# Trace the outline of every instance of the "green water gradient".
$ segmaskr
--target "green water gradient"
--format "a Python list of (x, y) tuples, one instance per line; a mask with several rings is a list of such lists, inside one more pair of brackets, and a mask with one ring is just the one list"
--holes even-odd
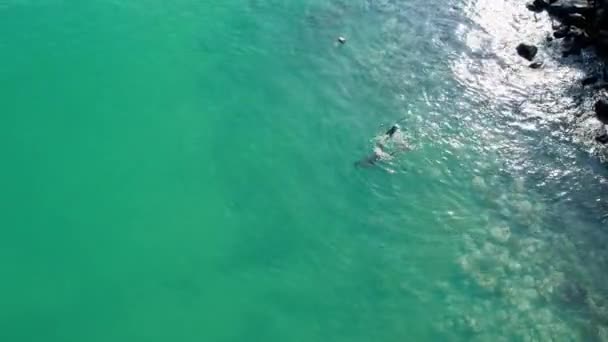
[[(539, 320), (523, 327), (510, 297), (470, 272), (463, 251), (478, 243), (479, 250), (499, 248), (485, 245), (487, 227), (544, 225), (540, 194), (518, 188), (516, 175), (503, 176), (506, 157), (497, 150), (488, 150), (476, 123), (453, 115), (469, 112), (457, 104), (467, 93), (454, 78), (451, 62), (464, 50), (452, 35), (465, 20), (457, 14), (420, 8), (403, 18), (388, 16), (401, 4), (335, 1), (189, 0), (103, 1), (0, 1), (0, 150), (3, 160), (0, 170), (0, 340), (5, 341), (395, 341), (520, 339), (522, 330), (539, 339), (560, 329), (535, 333)], [(401, 120), (414, 141), (414, 151), (378, 168), (358, 169), (352, 165), (371, 151), (370, 139), (395, 120)], [(547, 325), (562, 322), (568, 331), (580, 319), (553, 313), (555, 306), (531, 299), (529, 313), (544, 313)], [(481, 265), (482, 274), (518, 283), (526, 277)], [(517, 192), (515, 203), (533, 203), (511, 215), (497, 197)], [(455, 42), (449, 51), (438, 42), (446, 37)], [(349, 37), (344, 47), (333, 42), (339, 34)], [(415, 27), (415, 33), (399, 32), (402, 27)], [(512, 256), (525, 242), (510, 247)], [(497, 126), (495, 139), (506, 139)]]

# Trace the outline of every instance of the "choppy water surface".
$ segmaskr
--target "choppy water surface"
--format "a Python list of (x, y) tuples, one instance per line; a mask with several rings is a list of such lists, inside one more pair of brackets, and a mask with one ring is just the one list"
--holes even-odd
[[(45, 1), (0, 1), (0, 99), (2, 104), (0, 143), (5, 158), (0, 176), (3, 225), (0, 238), (0, 268), (5, 273), (0, 288), (0, 338), (9, 341), (426, 341), (591, 341), (608, 339), (607, 254), (604, 227), (606, 175), (602, 152), (592, 140), (598, 125), (588, 114), (594, 95), (578, 87), (576, 81), (595, 68), (590, 55), (561, 60), (559, 44), (545, 41), (551, 24), (547, 16), (530, 14), (519, 1), (264, 1), (233, 0), (214, 3), (197, 1), (85, 2)], [(372, 151), (374, 138), (394, 122), (400, 123), (414, 150), (370, 168), (355, 168), (352, 164)], [(545, 67), (533, 71), (514, 51), (521, 41), (537, 44)], [(345, 46), (334, 43), (339, 34), (349, 38)]]

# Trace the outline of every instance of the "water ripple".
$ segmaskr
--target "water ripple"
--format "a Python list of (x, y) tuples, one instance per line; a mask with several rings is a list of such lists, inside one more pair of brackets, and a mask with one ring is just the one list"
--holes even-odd
[[(600, 338), (608, 329), (601, 321), (608, 318), (603, 308), (606, 280), (599, 270), (608, 262), (600, 241), (608, 241), (601, 228), (600, 215), (606, 208), (601, 199), (608, 173), (591, 157), (600, 151), (592, 140), (598, 124), (589, 116), (577, 117), (592, 101), (576, 84), (586, 72), (595, 68), (589, 57), (561, 59), (559, 44), (546, 42), (552, 21), (545, 15), (531, 13), (518, 1), (475, 0), (430, 4), (388, 1), (367, 1), (363, 9), (347, 9), (358, 14), (366, 25), (378, 24), (376, 30), (352, 28), (355, 37), (369, 39), (371, 44), (350, 53), (347, 67), (391, 96), (392, 108), (405, 123), (418, 148), (407, 157), (389, 164), (406, 182), (416, 180), (415, 189), (388, 193), (384, 185), (375, 180), (368, 183), (378, 199), (402, 201), (408, 212), (423, 215), (430, 210), (439, 230), (402, 233), (421, 242), (438, 243), (449, 233), (461, 244), (461, 253), (456, 261), (468, 278), (461, 286), (478, 288), (497, 297), (493, 302), (468, 298), (450, 285), (442, 286), (448, 297), (448, 319), (439, 326), (447, 333), (455, 329), (472, 332), (478, 340), (498, 340), (507, 336), (523, 339), (548, 340), (553, 338), (579, 340)], [(522, 42), (537, 44), (544, 67), (538, 70), (527, 68), (529, 63), (515, 54), (515, 47)], [(413, 219), (395, 215), (402, 226), (414, 225)], [(390, 116), (378, 115), (375, 119), (389, 121)], [(433, 197), (441, 197), (441, 202), (432, 202)]]

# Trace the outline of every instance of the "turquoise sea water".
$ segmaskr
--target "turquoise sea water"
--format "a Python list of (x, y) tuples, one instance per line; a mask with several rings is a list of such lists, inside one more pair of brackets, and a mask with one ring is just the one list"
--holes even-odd
[[(534, 18), (519, 1), (465, 0), (439, 1), (238, 0), (212, 1), (176, 0), (123, 1), (0, 0), (0, 190), (0, 340), (7, 341), (591, 341), (608, 339), (607, 254), (603, 218), (608, 209), (603, 199), (608, 175), (590, 135), (597, 123), (580, 115), (590, 108), (591, 95), (571, 85), (587, 69), (586, 59), (558, 60), (559, 48), (543, 40), (551, 25), (546, 17)], [(355, 168), (353, 163), (371, 153), (374, 138), (398, 120), (414, 149), (369, 169)], [(541, 45), (544, 70), (531, 70), (514, 53), (514, 47), (523, 40)], [(334, 43), (339, 34), (348, 37), (345, 46)]]

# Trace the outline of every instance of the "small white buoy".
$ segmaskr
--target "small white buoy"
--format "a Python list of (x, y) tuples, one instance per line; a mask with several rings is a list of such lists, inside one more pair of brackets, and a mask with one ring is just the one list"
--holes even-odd
[(344, 44), (346, 42), (346, 38), (342, 36), (339, 36), (337, 40), (339, 43)]

